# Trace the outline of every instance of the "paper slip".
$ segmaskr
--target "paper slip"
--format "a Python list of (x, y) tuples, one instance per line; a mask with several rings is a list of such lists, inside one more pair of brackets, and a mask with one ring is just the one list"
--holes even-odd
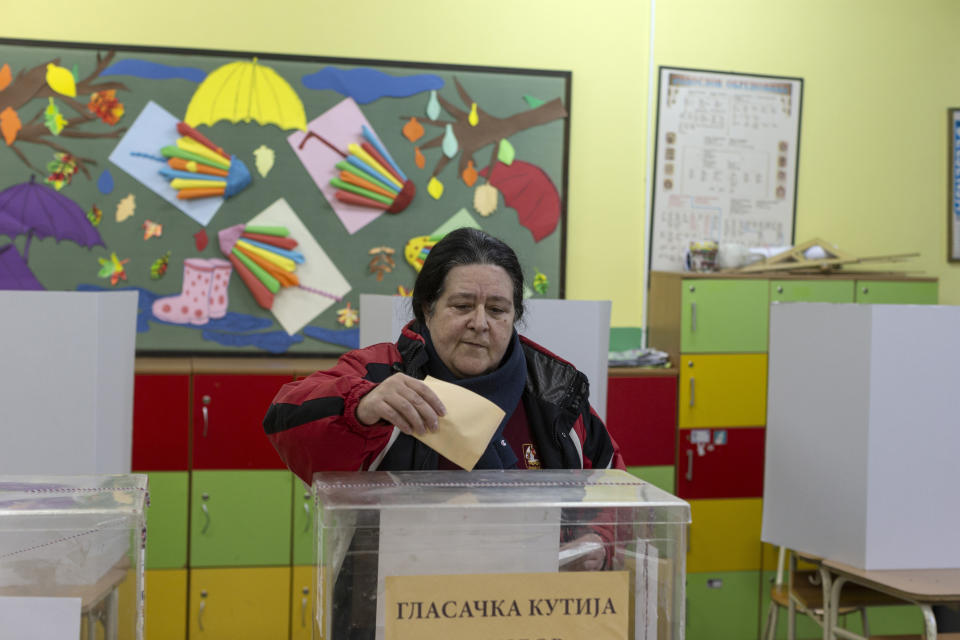
[(423, 381), (440, 399), (447, 411), (445, 416), (440, 417), (437, 431), (414, 436), (447, 459), (467, 470), (472, 470), (485, 450), (505, 414), (496, 404), (465, 388), (429, 376)]

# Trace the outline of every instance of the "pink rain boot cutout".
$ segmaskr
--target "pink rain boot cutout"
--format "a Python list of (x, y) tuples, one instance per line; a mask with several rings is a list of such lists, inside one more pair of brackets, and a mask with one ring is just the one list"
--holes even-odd
[(232, 265), (229, 261), (217, 258), (212, 258), (207, 261), (213, 269), (212, 283), (209, 295), (209, 316), (212, 320), (224, 317), (227, 313), (228, 301), (228, 287), (230, 278), (232, 271)]
[(213, 269), (208, 260), (199, 258), (192, 258), (184, 260), (184, 274), (181, 294), (157, 299), (153, 304), (152, 310), (154, 315), (159, 319), (177, 324), (186, 324), (203, 325), (209, 321), (210, 294)]

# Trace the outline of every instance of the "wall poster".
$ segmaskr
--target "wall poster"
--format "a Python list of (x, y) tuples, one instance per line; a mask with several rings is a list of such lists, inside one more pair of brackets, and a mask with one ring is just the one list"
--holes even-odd
[(948, 126), (949, 154), (948, 165), (950, 173), (948, 180), (949, 189), (948, 200), (948, 231), (947, 235), (948, 241), (948, 262), (960, 262), (960, 108), (950, 108), (948, 112)]
[(753, 246), (785, 246), (793, 243), (803, 79), (660, 67), (653, 197), (650, 236), (650, 271), (676, 271), (683, 270), (685, 253), (691, 242), (711, 241), (722, 244)]
[(358, 344), (359, 294), (409, 295), (423, 260), (440, 237), (456, 227), (476, 226), (508, 242), (520, 257), (531, 297), (563, 297), (571, 72), (216, 51), (0, 39), (0, 289), (90, 291), (133, 289), (139, 293), (137, 353), (235, 355), (336, 355)]

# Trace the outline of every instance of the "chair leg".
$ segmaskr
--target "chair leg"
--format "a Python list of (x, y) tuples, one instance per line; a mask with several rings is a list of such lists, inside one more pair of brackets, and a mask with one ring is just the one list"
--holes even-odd
[(770, 602), (769, 606), (762, 638), (764, 640), (775, 640), (779, 606), (774, 602)]

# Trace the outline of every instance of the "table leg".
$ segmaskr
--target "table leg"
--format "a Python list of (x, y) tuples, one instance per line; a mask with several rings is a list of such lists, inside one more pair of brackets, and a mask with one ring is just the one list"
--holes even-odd
[(105, 640), (118, 640), (119, 612), (119, 600), (117, 587), (111, 590), (106, 599), (104, 615), (104, 634)]
[(823, 609), (822, 618), (822, 636), (823, 640), (833, 640), (830, 636), (830, 630), (833, 628), (830, 626), (831, 614), (831, 595), (832, 597), (831, 586), (832, 583), (829, 571), (820, 565), (818, 569), (821, 578), (822, 596), (822, 605)]
[(830, 593), (829, 604), (825, 603), (825, 620), (828, 621), (825, 627), (825, 636), (826, 640), (836, 640), (835, 630), (838, 623), (838, 613), (841, 590), (847, 580), (843, 576), (839, 576), (833, 582), (830, 588)]
[(925, 640), (937, 640), (938, 631), (936, 619), (932, 611), (932, 607), (927, 604), (921, 604), (920, 607), (922, 611), (924, 620)]

